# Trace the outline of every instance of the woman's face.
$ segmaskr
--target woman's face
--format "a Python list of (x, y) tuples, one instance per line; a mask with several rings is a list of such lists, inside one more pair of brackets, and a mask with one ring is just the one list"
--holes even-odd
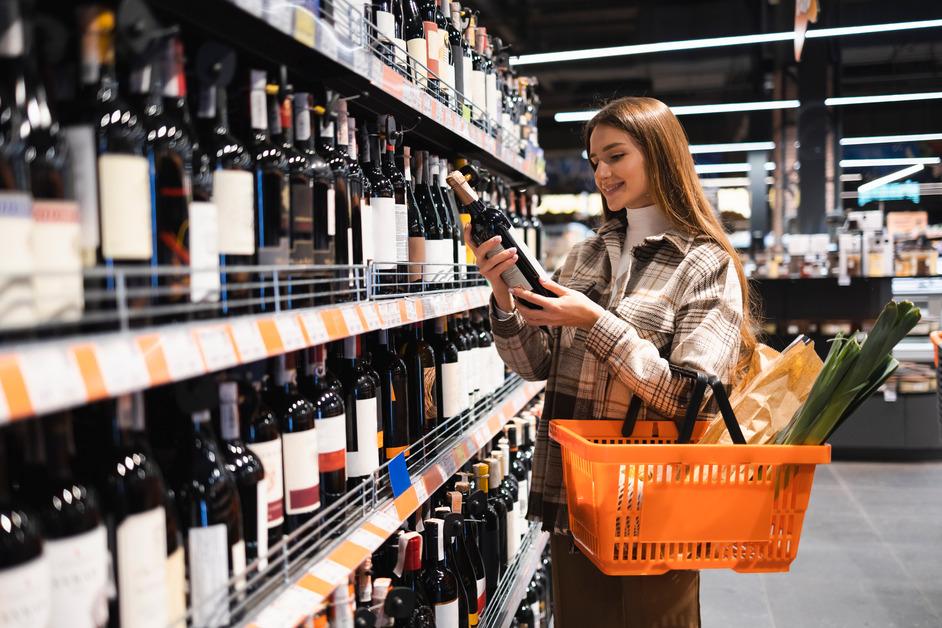
[(589, 160), (594, 170), (596, 186), (604, 197), (610, 210), (618, 211), (624, 208), (636, 208), (651, 205), (653, 201), (648, 193), (647, 179), (643, 154), (638, 146), (628, 133), (607, 125), (600, 125), (594, 128), (590, 137)]

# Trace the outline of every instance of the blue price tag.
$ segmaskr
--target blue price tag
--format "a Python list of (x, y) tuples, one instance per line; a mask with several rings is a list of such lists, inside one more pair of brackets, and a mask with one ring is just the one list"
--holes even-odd
[(409, 489), (412, 485), (410, 476), (407, 468), (404, 451), (389, 461), (388, 472), (394, 497), (398, 497)]

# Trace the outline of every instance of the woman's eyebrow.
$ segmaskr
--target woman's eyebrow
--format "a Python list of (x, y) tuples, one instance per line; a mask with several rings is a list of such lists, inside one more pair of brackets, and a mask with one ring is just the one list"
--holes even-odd
[[(602, 148), (601, 153), (607, 151), (615, 147), (625, 144), (624, 142), (616, 142), (607, 145)], [(589, 159), (597, 155), (594, 152), (589, 155)]]

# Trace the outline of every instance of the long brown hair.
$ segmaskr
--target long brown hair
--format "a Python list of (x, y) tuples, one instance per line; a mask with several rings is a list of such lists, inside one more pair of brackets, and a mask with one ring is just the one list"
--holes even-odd
[[(757, 343), (754, 311), (749, 287), (740, 258), (704, 194), (695, 169), (686, 134), (677, 118), (665, 104), (658, 100), (646, 97), (624, 97), (608, 103), (587, 123), (584, 133), (586, 151), (590, 152), (590, 139), (594, 128), (604, 125), (626, 132), (638, 146), (644, 156), (648, 190), (655, 202), (665, 213), (674, 225), (692, 234), (704, 234), (724, 249), (732, 260), (741, 284), (743, 308), (741, 331), (742, 342), (739, 359), (731, 383), (735, 383), (745, 373)], [(602, 199), (606, 220), (616, 217)]]

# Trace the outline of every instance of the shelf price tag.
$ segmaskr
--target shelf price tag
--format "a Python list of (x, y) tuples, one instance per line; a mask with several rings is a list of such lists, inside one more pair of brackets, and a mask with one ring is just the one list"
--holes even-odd
[(237, 320), (231, 323), (231, 333), (242, 363), (248, 363), (266, 358), (268, 355), (264, 342), (255, 320)]
[(292, 586), (284, 591), (258, 615), (256, 619), (248, 624), (258, 628), (277, 628), (285, 626), (293, 626), (303, 622), (305, 617), (311, 615), (311, 609), (315, 609), (324, 599), (322, 595), (297, 586)]
[(427, 316), (433, 318), (438, 316), (437, 299), (431, 295), (426, 297), (422, 297), (423, 308)]
[(181, 331), (170, 331), (160, 333), (161, 345), (169, 374), (173, 382), (186, 379), (206, 372), (200, 354), (193, 337), (189, 333)]
[(387, 329), (400, 326), (402, 323), (401, 314), (398, 301), (389, 301), (379, 304), (380, 310), (380, 314), (383, 323), (383, 327)]
[(370, 523), (380, 529), (390, 534), (396, 530), (400, 524), (400, 520), (391, 514), (390, 511), (395, 512), (395, 511), (391, 504), (390, 507), (375, 513), (369, 520)]
[(107, 393), (111, 396), (115, 396), (148, 387), (150, 383), (149, 376), (144, 359), (136, 345), (130, 338), (117, 338), (98, 342), (95, 346), (95, 354)]
[(417, 321), (419, 317), (417, 312), (415, 300), (408, 298), (404, 300), (405, 318), (409, 321)]
[(239, 360), (231, 339), (224, 326), (209, 326), (199, 328), (194, 332), (202, 353), (207, 370), (212, 371), (222, 370), (238, 364)]
[(420, 477), (413, 485), (414, 486), (419, 503), (422, 504), (426, 502), (428, 498), (428, 493), (425, 484), (424, 478)]
[(330, 338), (325, 324), (319, 312), (308, 311), (300, 314), (300, 317), (309, 341), (313, 345), (320, 345), (329, 342)]
[(316, 20), (313, 14), (305, 8), (298, 6), (294, 6), (294, 22), (293, 35), (296, 40), (312, 48), (315, 48), (316, 38)]
[(371, 331), (382, 328), (383, 324), (378, 314), (376, 305), (371, 303), (364, 303), (360, 305), (360, 311), (365, 321), (367, 331)]
[(286, 314), (275, 317), (275, 324), (286, 352), (301, 350), (306, 347), (307, 343), (304, 337), (296, 315), (290, 314)]
[(348, 331), (349, 335), (358, 335), (363, 333), (364, 331), (363, 323), (358, 312), (358, 306), (348, 306), (340, 309), (342, 315)]
[(376, 551), (381, 546), (385, 539), (376, 534), (361, 528), (353, 532), (348, 538), (349, 541), (372, 552)]
[(334, 585), (346, 582), (351, 570), (331, 560), (325, 559), (317, 564), (309, 570), (310, 574)]
[(70, 353), (51, 347), (41, 347), (24, 352), (18, 360), (21, 373), (34, 412), (38, 414), (69, 406), (86, 399), (86, 390), (76, 361)]

